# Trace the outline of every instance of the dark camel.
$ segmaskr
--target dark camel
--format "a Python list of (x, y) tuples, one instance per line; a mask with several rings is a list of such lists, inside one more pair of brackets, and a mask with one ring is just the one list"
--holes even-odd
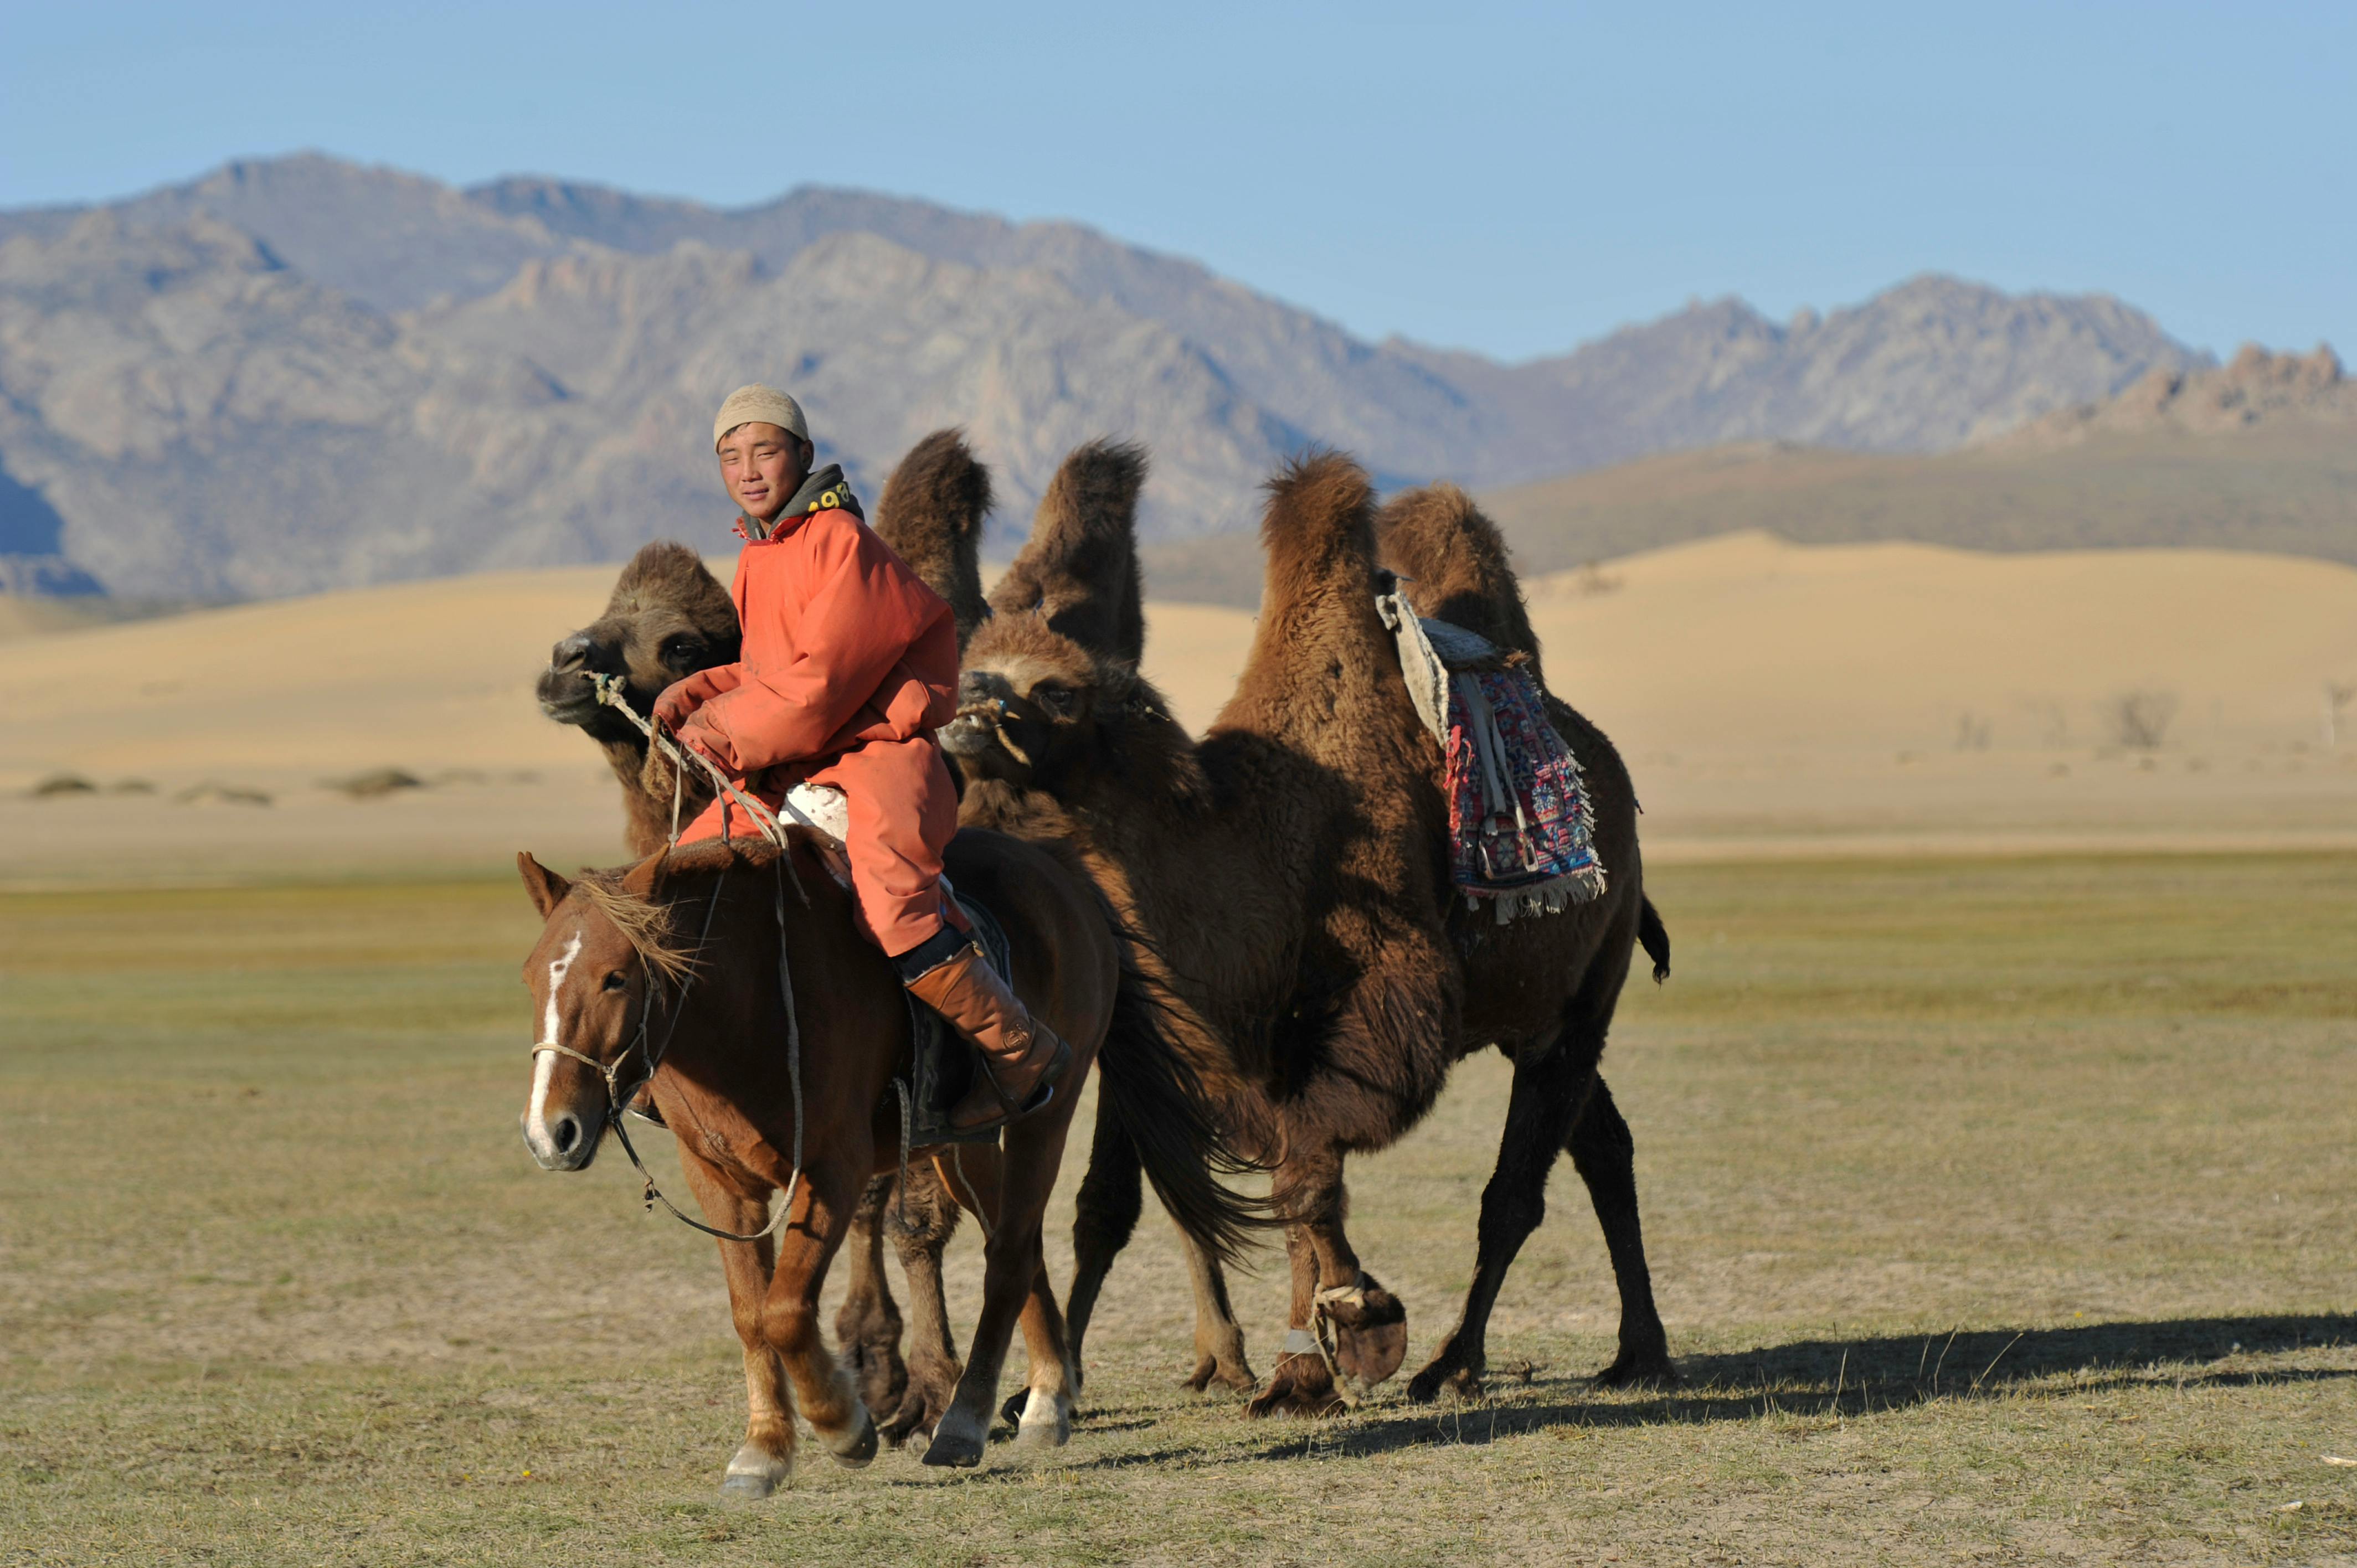
[[(911, 1044), (903, 991), (888, 960), (856, 934), (849, 899), (804, 832), (791, 830), (785, 844), (704, 843), (571, 884), (522, 854), (518, 863), (545, 929), (524, 967), (540, 1035), (523, 1131), (535, 1161), (551, 1171), (587, 1169), (622, 1104), (644, 1085), (678, 1136), (680, 1161), (708, 1222), (717, 1229), (749, 1396), (747, 1436), (726, 1468), (725, 1489), (767, 1496), (792, 1469), (795, 1403), (839, 1463), (864, 1466), (877, 1450), (877, 1426), (817, 1328), (819, 1292), (864, 1188), (899, 1160), (899, 1113), (890, 1078), (907, 1071)], [(992, 908), (1013, 941), (1013, 983), (1073, 1050), (1071, 1086), (1101, 1060), (1105, 1095), (1127, 1112), (1155, 1180), (1200, 1246), (1220, 1254), (1256, 1220), (1210, 1173), (1226, 1159), (1220, 1139), (1086, 874), (1050, 848), (967, 831), (946, 856), (957, 885)], [(963, 1374), (924, 1455), (929, 1466), (979, 1464), (1006, 1352), (1019, 1315), (1030, 1365), (1019, 1444), (1060, 1446), (1071, 1432), (1071, 1361), (1041, 1249), (1041, 1222), (1078, 1095), (1064, 1093), (1005, 1130), (996, 1198), (977, 1208), (987, 1233), (984, 1300)], [(772, 1195), (788, 1193), (781, 1231), (770, 1229)]]
[[(1482, 1267), (1463, 1327), (1411, 1391), (1479, 1382), (1481, 1326), (1506, 1263), (1535, 1219), (1546, 1168), (1594, 1099), (1596, 1058), (1645, 912), (1629, 780), (1607, 741), (1582, 725), (1582, 751), (1612, 888), (1597, 902), (1490, 937), (1458, 922), (1439, 852), (1446, 822), (1437, 751), (1414, 715), (1389, 638), (1376, 617), (1373, 495), (1356, 466), (1329, 456), (1298, 466), (1274, 484), (1266, 519), (1267, 583), (1253, 658), (1234, 699), (1200, 745), (1190, 742), (1134, 666), (1053, 632), (1039, 616), (1001, 616), (978, 634), (967, 655), (966, 714), (945, 736), (1000, 818), (1071, 832), (1123, 915), (1146, 936), (1185, 1038), (1242, 1147), (1276, 1162), (1275, 1199), (1286, 1219), (1295, 1283), (1287, 1352), (1252, 1409), (1323, 1411), (1340, 1400), (1322, 1356), (1296, 1348), (1325, 1328), (1344, 1380), (1362, 1387), (1390, 1376), (1405, 1353), (1405, 1310), (1361, 1268), (1343, 1231), (1341, 1167), (1348, 1152), (1385, 1146), (1422, 1117), (1459, 1056), (1494, 1042), (1517, 1060), (1515, 1108), (1482, 1221)], [(1635, 1244), (1633, 1184), (1620, 1202), (1602, 1151), (1583, 1159), (1631, 1297), (1615, 1377), (1662, 1376), (1669, 1367)], [(1101, 1227), (1083, 1219), (1072, 1307), (1076, 1338), (1097, 1284), (1136, 1214), (1135, 1185), (1115, 1161), (1090, 1175)], [(1197, 1372), (1235, 1374), (1243, 1360), (1215, 1270), (1199, 1262), (1199, 1346), (1232, 1348)]]

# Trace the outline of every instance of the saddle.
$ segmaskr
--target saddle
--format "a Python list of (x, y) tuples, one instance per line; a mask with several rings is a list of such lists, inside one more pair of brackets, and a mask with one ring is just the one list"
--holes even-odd
[[(950, 1143), (996, 1144), (999, 1128), (960, 1133), (952, 1131), (948, 1114), (968, 1091), (980, 1067), (978, 1051), (931, 1008), (910, 994), (907, 995), (912, 1047), (909, 1075), (895, 1080), (906, 1114), (906, 1145), (914, 1148)], [(832, 787), (803, 783), (788, 790), (780, 815), (784, 821), (812, 829), (821, 838), (822, 859), (840, 886), (851, 886), (850, 866), (842, 848), (847, 827), (847, 804), (842, 791)], [(958, 894), (944, 877), (942, 885), (963, 914), (985, 956), (1000, 975), (1012, 978), (1011, 946), (1003, 928), (985, 905)]]

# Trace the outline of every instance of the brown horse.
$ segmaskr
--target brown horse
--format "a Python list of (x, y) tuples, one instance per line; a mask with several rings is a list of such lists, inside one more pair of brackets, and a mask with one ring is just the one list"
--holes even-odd
[[(907, 1071), (911, 1042), (907, 998), (888, 960), (854, 932), (850, 899), (805, 832), (789, 829), (783, 851), (759, 841), (702, 843), (570, 883), (522, 854), (519, 867), (545, 928), (524, 968), (540, 1036), (523, 1133), (535, 1161), (551, 1171), (587, 1169), (619, 1107), (643, 1080), (674, 1130), (686, 1177), (719, 1242), (746, 1369), (749, 1412), (746, 1440), (726, 1468), (726, 1489), (765, 1496), (791, 1472), (795, 1402), (837, 1461), (857, 1467), (874, 1455), (877, 1425), (821, 1336), (816, 1310), (826, 1271), (867, 1182), (897, 1164), (900, 1122), (893, 1078)], [(996, 1201), (987, 1206), (985, 1299), (958, 1390), (924, 1456), (931, 1466), (979, 1463), (1006, 1351), (1019, 1316), (1030, 1360), (1020, 1443), (1053, 1446), (1069, 1438), (1071, 1381), (1063, 1328), (1041, 1254), (1041, 1221), (1082, 1081), (1092, 1058), (1103, 1062), (1105, 1092), (1136, 1128), (1148, 1169), (1197, 1245), (1223, 1255), (1255, 1217), (1210, 1175), (1213, 1165), (1232, 1164), (1086, 876), (1052, 850), (997, 834), (963, 832), (947, 856), (956, 886), (996, 913), (1012, 942), (1017, 989), (1073, 1046), (1074, 1062), (1050, 1105), (1006, 1128)], [(771, 1194), (789, 1196), (773, 1222)]]
[[(581, 728), (597, 742), (621, 785), (626, 849), (636, 858), (652, 854), (669, 839), (676, 781), (681, 821), (693, 820), (712, 800), (712, 784), (696, 770), (674, 781), (668, 768), (650, 768), (645, 734), (597, 699), (588, 674), (616, 675), (630, 706), (644, 717), (663, 688), (685, 675), (737, 658), (740, 631), (730, 593), (686, 544), (660, 541), (642, 547), (622, 571), (600, 617), (557, 641), (535, 688), (545, 716)], [(950, 1337), (941, 1269), (960, 1211), (933, 1169), (920, 1164), (904, 1185), (879, 1176), (863, 1199), (847, 1244), (849, 1282), (834, 1326), (836, 1337), (888, 1443), (928, 1434), (952, 1399), (961, 1369)], [(977, 553), (982, 528), (993, 502), (990, 478), (956, 429), (934, 431), (909, 450), (887, 481), (874, 529), (953, 609), (962, 642), (985, 615)], [(908, 1277), (913, 1333), (908, 1360), (901, 1357), (902, 1317), (883, 1271), (882, 1242), (888, 1233)], [(996, 1150), (965, 1150), (958, 1172), (981, 1189), (996, 1190)]]

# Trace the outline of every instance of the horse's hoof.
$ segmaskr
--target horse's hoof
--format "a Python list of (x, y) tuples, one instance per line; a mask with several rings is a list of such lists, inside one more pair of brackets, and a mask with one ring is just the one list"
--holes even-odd
[(751, 1498), (767, 1498), (791, 1476), (791, 1458), (782, 1458), (753, 1448), (748, 1444), (740, 1449), (729, 1463), (721, 1488), (724, 1495)]
[(1028, 1393), (1017, 1425), (1017, 1443), (1018, 1447), (1030, 1450), (1054, 1449), (1063, 1446), (1069, 1442), (1071, 1431), (1071, 1402), (1066, 1397), (1044, 1393), (1035, 1390)]
[(984, 1454), (986, 1435), (978, 1422), (953, 1407), (938, 1424), (922, 1457), (925, 1466), (939, 1467), (973, 1467), (978, 1466)]
[(878, 1445), (878, 1432), (876, 1423), (864, 1405), (856, 1406), (858, 1421), (856, 1429), (840, 1439), (825, 1438), (828, 1452), (840, 1466), (855, 1469), (866, 1467), (875, 1457)]
[(1596, 1387), (1609, 1389), (1664, 1389), (1674, 1387), (1681, 1380), (1666, 1351), (1634, 1353), (1624, 1350), (1612, 1363), (1598, 1372), (1593, 1380)]
[(1007, 1426), (1019, 1429), (1023, 1419), (1029, 1391), (1019, 1391), (1008, 1398), (1000, 1408), (998, 1414), (1000, 1423)]

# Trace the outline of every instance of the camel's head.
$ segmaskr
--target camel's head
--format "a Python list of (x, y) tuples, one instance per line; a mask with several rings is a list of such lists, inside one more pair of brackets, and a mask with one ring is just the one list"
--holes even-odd
[(1129, 767), (1159, 749), (1187, 742), (1159, 693), (1126, 661), (1100, 655), (1050, 628), (1042, 614), (996, 614), (977, 631), (965, 651), (959, 691), (960, 716), (940, 733), (941, 742), (970, 779), (999, 779), (1018, 789), (1039, 788), (1053, 793), (1081, 770), (1107, 765)]
[(644, 715), (665, 686), (697, 671), (736, 660), (739, 646), (739, 627), (730, 596), (689, 546), (669, 541), (645, 545), (624, 568), (601, 618), (557, 642), (536, 687), (543, 713), (557, 722), (579, 725), (597, 739), (644, 742), (636, 728), (597, 703), (591, 674), (621, 676), (630, 704)]

